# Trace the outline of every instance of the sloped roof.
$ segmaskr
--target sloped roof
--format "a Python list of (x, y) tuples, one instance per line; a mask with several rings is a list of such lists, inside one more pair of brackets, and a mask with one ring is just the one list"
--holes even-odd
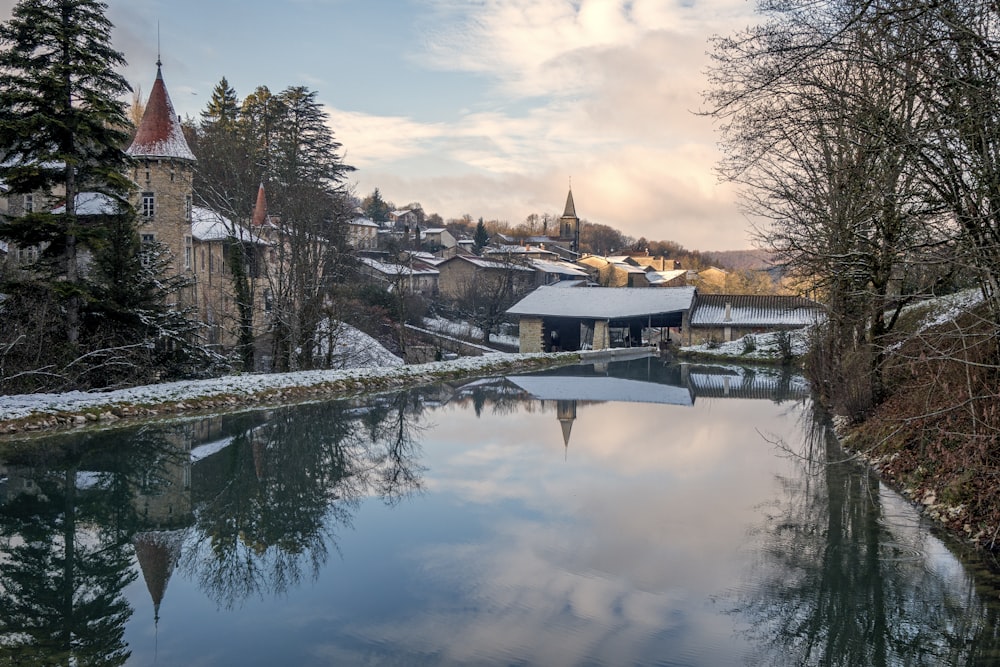
[(435, 269), (431, 268), (422, 269), (418, 268), (412, 268), (404, 265), (387, 263), (366, 257), (358, 257), (359, 261), (364, 264), (384, 275), (439, 275), (439, 271)]
[(657, 288), (609, 288), (593, 287), (568, 290), (544, 286), (535, 290), (509, 309), (507, 313), (515, 315), (530, 315), (600, 319), (615, 319), (684, 311), (691, 307), (695, 294), (695, 287)]
[[(691, 326), (806, 326), (812, 324), (823, 317), (825, 311), (822, 304), (803, 297), (767, 295), (744, 295), (698, 294), (691, 316)], [(730, 312), (728, 321), (725, 314), (727, 302), (730, 306)]]
[(347, 224), (358, 227), (372, 227), (376, 228), (381, 227), (371, 219), (366, 217), (357, 217), (353, 219)]
[(687, 271), (683, 269), (674, 269), (676, 270), (658, 271), (647, 271), (647, 280), (652, 284), (656, 284), (665, 282), (669, 282), (677, 278), (685, 275)]
[(588, 273), (582, 269), (568, 262), (537, 259), (532, 259), (528, 261), (537, 269), (547, 273), (577, 276), (583, 278), (589, 277)]
[(235, 236), (241, 241), (249, 243), (258, 243), (264, 245), (268, 243), (241, 225), (235, 224), (231, 220), (217, 212), (203, 207), (193, 206), (192, 210), (191, 231), (193, 237), (201, 242), (221, 241)]
[(163, 81), (160, 64), (157, 62), (157, 74), (141, 121), (134, 139), (126, 152), (129, 156), (137, 157), (168, 158), (192, 161), (196, 160), (184, 137), (179, 118), (175, 111)]
[(480, 268), (485, 269), (525, 271), (533, 271), (533, 269), (523, 265), (491, 260), (474, 255), (456, 255), (441, 264), (457, 261), (465, 261), (471, 263)]
[[(112, 197), (102, 193), (92, 192), (80, 192), (75, 197), (75, 211), (76, 215), (115, 215), (121, 211), (119, 202)], [(66, 210), (65, 203), (52, 209), (51, 213), (58, 214), (63, 214)]]

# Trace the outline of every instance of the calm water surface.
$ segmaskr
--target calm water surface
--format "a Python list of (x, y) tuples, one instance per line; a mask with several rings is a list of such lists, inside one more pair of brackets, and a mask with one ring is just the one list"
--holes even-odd
[(486, 665), (985, 665), (998, 655), (997, 579), (985, 565), (934, 536), (911, 507), (842, 455), (812, 407), (800, 378), (704, 366), (672, 366), (648, 359), (605, 366), (581, 366), (529, 376), (493, 378), (358, 400), (3, 444), (0, 496), (0, 664), (179, 665), (481, 664)]

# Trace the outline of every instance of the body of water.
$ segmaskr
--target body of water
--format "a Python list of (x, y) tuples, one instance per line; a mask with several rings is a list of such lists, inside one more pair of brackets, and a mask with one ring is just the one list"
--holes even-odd
[(0, 529), (0, 662), (7, 664), (144, 665), (844, 665), (981, 665), (999, 656), (997, 578), (976, 557), (938, 539), (911, 506), (842, 454), (798, 376), (728, 367), (677, 365), (646, 359), (445, 385), (362, 399), (3, 443)]

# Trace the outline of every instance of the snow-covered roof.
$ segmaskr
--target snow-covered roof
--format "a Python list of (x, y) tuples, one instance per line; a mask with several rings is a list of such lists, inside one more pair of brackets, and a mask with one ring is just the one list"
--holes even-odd
[(684, 311), (691, 307), (695, 294), (695, 287), (657, 288), (604, 288), (598, 287), (567, 290), (544, 286), (532, 292), (508, 310), (508, 314), (603, 319), (612, 319)]
[[(75, 213), (78, 215), (115, 215), (121, 211), (119, 202), (112, 197), (102, 193), (90, 192), (81, 192), (75, 196)], [(52, 209), (52, 213), (57, 214), (64, 214), (66, 211), (65, 203)]]
[(445, 258), (439, 257), (431, 253), (422, 251), (421, 251), (411, 253), (411, 256), (415, 259), (421, 262), (432, 266), (436, 266), (448, 260)]
[(481, 257), (473, 255), (456, 255), (448, 261), (457, 260), (463, 260), (469, 262), (482, 269), (514, 270), (519, 271), (533, 271), (534, 269), (523, 265), (485, 259)]
[(652, 284), (657, 284), (671, 281), (686, 274), (688, 272), (683, 269), (676, 269), (678, 270), (658, 271), (647, 271), (647, 281)]
[(8, 251), (9, 246), (8, 246), (7, 242), (0, 240), (0, 252), (5, 253), (9, 252)]
[(529, 245), (525, 246), (518, 244), (506, 244), (504, 245), (489, 247), (485, 249), (485, 254), (536, 254), (556, 256), (557, 254), (542, 247)]
[(428, 268), (424, 269), (418, 268), (413, 268), (403, 265), (386, 263), (367, 257), (358, 257), (359, 261), (364, 264), (384, 275), (439, 275), (440, 272), (436, 269)]
[(374, 227), (378, 229), (379, 225), (369, 218), (365, 217), (359, 217), (350, 221), (348, 224), (355, 226), (366, 227)]
[(234, 223), (228, 218), (213, 210), (195, 205), (192, 209), (192, 220), (191, 224), (192, 236), (196, 239), (203, 242), (219, 241), (235, 237), (244, 242), (266, 244), (261, 238), (242, 226)]
[(530, 262), (535, 268), (546, 273), (576, 276), (583, 278), (587, 278), (590, 274), (569, 262), (535, 259), (530, 260)]
[[(825, 311), (822, 305), (812, 300), (794, 296), (699, 294), (691, 314), (691, 326), (788, 326), (801, 327), (813, 324), (822, 317)], [(727, 303), (729, 307), (729, 315), (727, 320), (726, 311)]]
[(179, 116), (177, 116), (164, 84), (159, 64), (156, 77), (134, 140), (126, 151), (128, 155), (135, 157), (170, 158), (192, 161), (196, 160), (184, 137)]
[(536, 398), (544, 400), (572, 400), (652, 403), (690, 406), (694, 404), (693, 393), (689, 388), (643, 381), (610, 377), (589, 377), (543, 376), (508, 376), (508, 380)]

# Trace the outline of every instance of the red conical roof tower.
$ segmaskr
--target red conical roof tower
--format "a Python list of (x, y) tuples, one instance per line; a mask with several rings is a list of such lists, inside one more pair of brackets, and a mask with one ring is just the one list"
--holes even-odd
[(157, 74), (141, 121), (134, 140), (125, 153), (133, 157), (161, 158), (187, 160), (192, 162), (196, 160), (184, 137), (179, 118), (175, 112), (164, 83), (161, 70), (161, 62), (157, 60)]
[(254, 206), (252, 217), (252, 222), (253, 226), (258, 227), (263, 226), (267, 220), (267, 205), (264, 185), (262, 182), (259, 187), (256, 202)]

